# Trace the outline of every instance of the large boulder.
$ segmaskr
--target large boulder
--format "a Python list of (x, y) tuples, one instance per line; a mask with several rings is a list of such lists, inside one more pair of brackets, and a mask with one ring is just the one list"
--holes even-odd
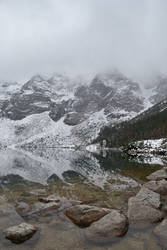
[(159, 225), (155, 227), (154, 232), (155, 235), (159, 238), (160, 238), (160, 240), (167, 244), (167, 219), (164, 219)]
[(110, 213), (106, 215), (98, 221), (93, 223), (89, 228), (87, 228), (85, 233), (86, 237), (89, 241), (100, 242), (104, 242), (113, 240), (114, 238), (123, 236), (127, 231), (128, 229), (128, 219), (121, 213), (115, 210), (111, 210), (111, 212)]
[(167, 179), (167, 168), (163, 168), (163, 169), (157, 171), (153, 173), (148, 176), (147, 177), (148, 180), (152, 180), (156, 181), (164, 179)]
[(164, 216), (162, 212), (159, 210), (149, 206), (145, 205), (139, 200), (134, 197), (133, 197), (129, 199), (128, 204), (128, 216), (130, 224), (139, 225), (145, 225), (161, 221), (162, 220)]
[(30, 224), (26, 223), (22, 223), (16, 226), (10, 227), (4, 231), (5, 237), (10, 240), (14, 243), (21, 243), (31, 238), (36, 231), (37, 231), (37, 228)]
[(161, 204), (161, 202), (160, 195), (156, 193), (151, 190), (147, 189), (149, 188), (142, 187), (138, 193), (137, 192), (136, 199), (137, 199), (145, 205), (150, 206), (156, 208), (160, 208)]
[(128, 202), (128, 216), (130, 224), (139, 225), (144, 225), (157, 222), (162, 220), (164, 216), (163, 214), (158, 208), (161, 206), (160, 195), (146, 188), (142, 188), (139, 192), (135, 197), (131, 197)]
[(100, 219), (107, 214), (111, 212), (111, 210), (110, 209), (102, 208), (94, 206), (82, 205), (77, 205), (70, 208), (65, 211), (65, 215), (69, 218), (76, 224), (80, 226), (88, 226), (92, 223)]
[(156, 181), (150, 181), (144, 184), (144, 188), (145, 187), (149, 189), (162, 195), (166, 195), (167, 193), (167, 181), (163, 179), (164, 180)]

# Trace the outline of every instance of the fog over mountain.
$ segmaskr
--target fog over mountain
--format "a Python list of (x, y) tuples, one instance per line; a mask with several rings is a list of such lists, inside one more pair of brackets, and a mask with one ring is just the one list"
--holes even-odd
[(162, 73), (167, 73), (166, 67), (167, 61), (167, 35), (166, 31), (167, 21), (166, 8), (167, 10), (167, 0), (102, 0), (36, 0), (0, 0), (0, 28), (1, 32), (0, 41), (0, 79), (4, 80), (21, 81), (29, 79), (32, 75), (39, 73), (46, 74), (50, 74), (54, 72), (65, 72), (69, 74), (93, 74), (109, 70), (112, 68), (117, 68), (126, 75), (134, 79), (147, 82), (148, 77)]

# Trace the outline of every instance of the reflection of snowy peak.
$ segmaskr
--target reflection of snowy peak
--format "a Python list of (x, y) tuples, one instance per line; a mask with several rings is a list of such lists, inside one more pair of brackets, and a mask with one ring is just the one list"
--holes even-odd
[[(97, 75), (89, 82), (80, 78), (73, 79), (66, 76), (57, 74), (51, 77), (44, 77), (39, 75), (35, 76), (23, 85), (13, 84), (1, 84), (0, 88), (2, 89), (3, 97), (0, 94), (1, 112), (0, 135), (2, 135), (0, 143), (6, 145), (17, 144), (30, 147), (39, 146), (59, 146), (84, 145), (88, 143), (97, 136), (102, 127), (108, 125), (113, 125), (132, 118), (145, 109), (146, 99), (142, 93), (139, 84), (126, 77), (119, 72), (115, 71), (109, 73)], [(167, 93), (164, 82), (158, 84), (157, 91), (160, 94), (158, 98), (152, 95), (152, 98), (156, 101), (163, 98), (162, 94)]]

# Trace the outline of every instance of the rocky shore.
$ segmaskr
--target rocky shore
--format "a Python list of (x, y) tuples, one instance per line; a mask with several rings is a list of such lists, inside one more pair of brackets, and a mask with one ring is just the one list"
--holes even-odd
[(128, 204), (128, 209), (114, 209), (107, 207), (100, 207), (93, 205), (86, 204), (81, 201), (69, 199), (57, 195), (56, 193), (48, 196), (46, 196), (42, 190), (34, 191), (33, 195), (36, 195), (38, 200), (29, 204), (25, 202), (19, 202), (15, 208), (10, 205), (0, 205), (0, 214), (2, 218), (0, 222), (0, 227), (3, 231), (4, 236), (13, 243), (23, 243), (36, 235), (41, 233), (41, 228), (29, 222), (30, 218), (38, 218), (52, 214), (59, 214), (63, 219), (73, 223), (80, 228), (83, 232), (84, 237), (86, 241), (100, 243), (106, 243), (111, 242), (118, 238), (122, 237), (127, 233), (129, 228), (146, 228), (151, 225), (154, 225), (152, 232), (164, 245), (166, 244), (167, 224), (166, 214), (167, 212), (167, 168), (163, 168), (147, 176), (148, 182), (142, 185), (138, 193), (134, 196), (129, 197)]

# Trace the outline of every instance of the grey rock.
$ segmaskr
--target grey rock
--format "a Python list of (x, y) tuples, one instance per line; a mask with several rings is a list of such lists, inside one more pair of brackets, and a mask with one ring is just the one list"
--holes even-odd
[(132, 224), (142, 226), (142, 225), (145, 226), (145, 225), (161, 221), (163, 219), (164, 215), (161, 211), (155, 208), (150, 205), (147, 205), (147, 203), (144, 203), (139, 199), (135, 197), (131, 197), (128, 202), (128, 215), (129, 223)]
[(162, 195), (166, 195), (167, 193), (167, 181), (163, 179), (164, 180), (156, 181), (150, 181), (144, 184), (143, 186), (149, 189)]
[(56, 195), (57, 194), (53, 194), (47, 197), (40, 197), (37, 199), (41, 202), (46, 203), (55, 202), (58, 203), (56, 202), (60, 202), (61, 199), (62, 198)]
[(85, 233), (86, 237), (89, 241), (100, 242), (104, 242), (113, 240), (114, 238), (123, 236), (127, 231), (128, 229), (128, 221), (126, 217), (122, 214), (119, 212), (115, 210), (111, 210), (111, 212), (110, 213), (106, 215), (98, 221), (93, 223), (89, 228), (87, 228)]
[(75, 112), (69, 112), (71, 113), (67, 113), (64, 120), (64, 123), (71, 126), (74, 126), (81, 123), (85, 119), (84, 114), (82, 114)]
[(50, 111), (49, 116), (50, 116), (52, 120), (56, 122), (57, 121), (62, 117), (63, 117), (66, 112), (65, 109), (65, 105), (62, 104), (64, 103), (59, 104), (55, 103), (51, 103), (50, 107)]
[(19, 202), (17, 207), (16, 208), (18, 213), (22, 216), (23, 216), (28, 213), (29, 209), (30, 211), (30, 207), (27, 203), (23, 202)]
[(80, 226), (88, 226), (92, 223), (98, 220), (107, 214), (111, 212), (111, 210), (109, 209), (92, 206), (84, 205), (77, 205), (70, 208), (65, 211), (65, 215), (69, 218), (76, 224)]
[(0, 223), (0, 230), (1, 230), (5, 229), (3, 228), (7, 226), (12, 226), (18, 224), (18, 223), (22, 223), (23, 221), (22, 217), (16, 212), (15, 208), (11, 205), (1, 205), (0, 208), (0, 218), (1, 216)]
[(158, 103), (163, 100), (167, 98), (167, 77), (165, 76), (164, 76), (160, 75), (162, 76), (157, 76), (155, 80), (155, 84), (154, 82), (155, 86), (154, 93), (155, 93), (154, 95), (150, 97), (150, 101), (154, 104)]
[(21, 224), (9, 228), (4, 231), (5, 237), (10, 240), (14, 243), (21, 243), (31, 238), (33, 235), (37, 230), (37, 228), (30, 224), (26, 223), (21, 223)]
[(167, 243), (167, 219), (164, 219), (159, 225), (155, 227), (153, 231), (155, 235), (159, 237), (160, 239), (161, 240)]
[(29, 115), (41, 113), (49, 110), (50, 104), (51, 102), (49, 97), (44, 94), (36, 92), (28, 95), (21, 92), (20, 93), (14, 94), (12, 96), (9, 102), (5, 104), (6, 105), (2, 107), (2, 110), (5, 116), (13, 120), (20, 120), (24, 118)]
[(46, 203), (52, 203), (54, 202), (58, 204), (59, 206), (59, 211), (61, 211), (76, 205), (79, 205), (83, 202), (76, 200), (69, 200), (64, 197), (60, 197), (56, 195), (58, 194), (53, 194), (47, 197), (40, 197), (37, 199), (41, 202)]
[(142, 204), (153, 207), (154, 208), (160, 208), (161, 204), (160, 195), (156, 193), (151, 190), (147, 189), (149, 188), (142, 187), (138, 193), (137, 192), (136, 199), (138, 199)]
[(55, 212), (56, 211), (57, 211), (60, 206), (60, 203), (58, 202), (50, 202), (48, 203), (36, 202), (33, 207), (31, 211), (27, 213), (27, 216), (37, 215), (41, 215)]
[(160, 170), (159, 170), (155, 172), (148, 176), (147, 177), (148, 180), (152, 180), (159, 181), (157, 180), (167, 179), (167, 169), (165, 168)]

